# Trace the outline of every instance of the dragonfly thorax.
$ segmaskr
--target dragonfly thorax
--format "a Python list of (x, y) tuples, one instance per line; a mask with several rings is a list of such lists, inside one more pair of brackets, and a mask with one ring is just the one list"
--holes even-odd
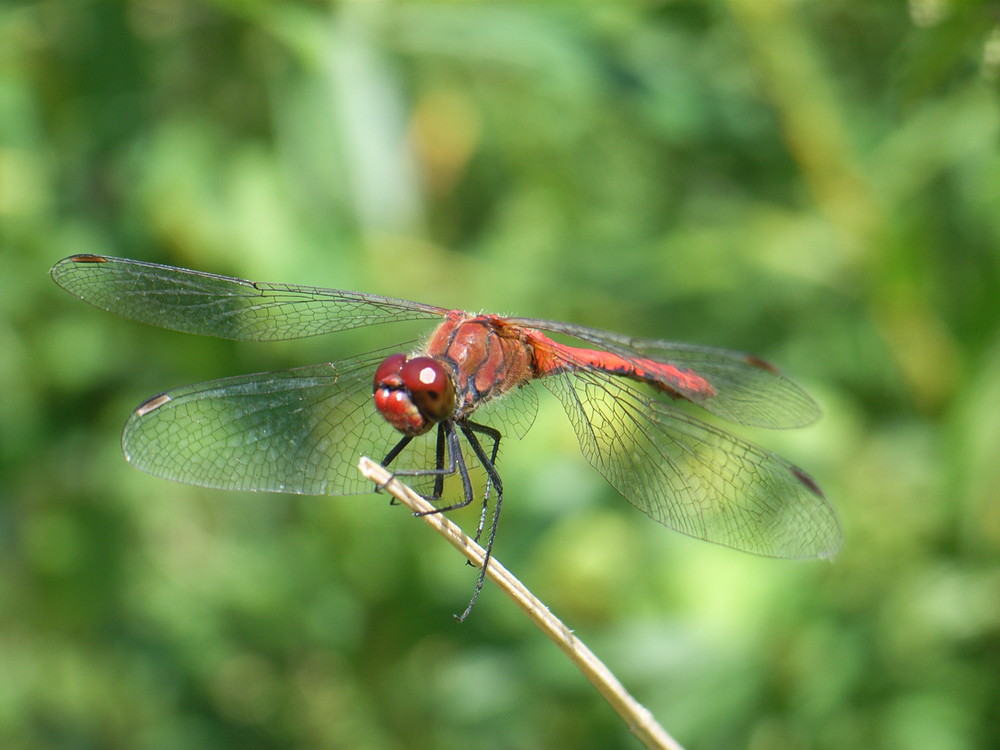
[(403, 434), (413, 436), (425, 433), (437, 423), (451, 416), (455, 407), (455, 388), (451, 378), (439, 360), (424, 356), (409, 358), (402, 353), (389, 356), (380, 364), (375, 373), (373, 393), (376, 409), (393, 427)]

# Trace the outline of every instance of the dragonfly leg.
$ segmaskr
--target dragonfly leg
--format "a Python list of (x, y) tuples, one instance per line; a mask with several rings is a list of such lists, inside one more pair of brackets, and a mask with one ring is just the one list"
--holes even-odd
[[(436, 438), (435, 468), (440, 472), (435, 475), (435, 481), (433, 493), (433, 497), (435, 501), (440, 499), (443, 493), (443, 484), (445, 475), (441, 472), (444, 468), (444, 459), (446, 448), (446, 443), (447, 431), (443, 424), (439, 423)], [(452, 474), (454, 470), (454, 457), (450, 456), (452, 463)]]
[[(435, 477), (434, 495), (420, 495), (425, 499), (432, 502), (440, 501), (444, 479), (456, 473), (460, 475), (463, 485), (463, 499), (455, 504), (437, 508), (417, 515), (446, 512), (464, 507), (471, 503), (473, 496), (472, 484), (461, 448), (458, 432), (455, 431), (455, 423), (451, 421), (444, 421), (439, 424), (436, 453), (435, 469), (410, 469), (393, 471), (392, 477)], [(398, 454), (399, 443), (390, 454), (392, 459)], [(444, 453), (448, 454), (448, 465), (444, 466)], [(400, 443), (409, 442), (405, 440)]]
[[(450, 465), (448, 469), (442, 469), (435, 472), (443, 483), (444, 476), (459, 473), (463, 484), (463, 499), (455, 504), (434, 509), (427, 513), (438, 513), (451, 511), (465, 507), (471, 503), (474, 495), (471, 480), (462, 450), (458, 432), (454, 430), (455, 422), (442, 422), (440, 428), (445, 435), (448, 449)], [(437, 480), (434, 487), (438, 491)]]
[[(477, 542), (484, 527), (490, 482), (496, 487), (497, 495), (482, 563), (473, 594), (465, 610), (454, 618), (459, 622), (463, 622), (471, 612), (483, 588), (487, 569), (492, 557), (492, 552), (499, 521), (503, 495), (502, 482), (494, 464), (501, 437), (499, 431), (481, 424), (470, 422), (461, 422), (460, 427), (477, 457), (484, 467), (488, 476), (488, 482), (479, 529), (476, 536)], [(488, 457), (475, 433), (482, 433), (493, 440), (492, 454)]]
[[(400, 470), (392, 472), (390, 479), (400, 476), (424, 476), (433, 475), (435, 479), (433, 494), (420, 496), (431, 502), (438, 502), (443, 492), (443, 483), (445, 478), (455, 473), (457, 469), (454, 451), (450, 452), (449, 466), (445, 466), (446, 441), (449, 434), (444, 422), (438, 425), (436, 448), (435, 469)], [(386, 457), (382, 464), (387, 467), (412, 440), (414, 436), (407, 436), (398, 442)], [(384, 485), (376, 485), (376, 491), (384, 489)], [(449, 510), (452, 508), (446, 508), (442, 510)]]
[[(413, 436), (404, 436), (389, 452), (381, 462), (384, 467), (388, 468), (390, 464), (403, 450), (413, 440)], [(375, 484), (375, 492), (380, 492), (385, 489), (388, 483), (395, 475), (394, 473), (384, 484)], [(389, 504), (395, 504), (395, 499), (391, 499)]]
[[(499, 522), (503, 491), (502, 481), (496, 469), (495, 464), (502, 435), (495, 429), (478, 423), (462, 421), (456, 424), (487, 473), (487, 484), (483, 499), (483, 505), (475, 540), (479, 541), (485, 529), (488, 512), (488, 500), (491, 487), (496, 487), (496, 498), (486, 544), (483, 564), (479, 572), (472, 597), (464, 611), (455, 617), (460, 623), (466, 619), (476, 603), (484, 585), (486, 572), (491, 559), (493, 546)], [(402, 470), (394, 472), (393, 476), (420, 476), (435, 475), (434, 499), (440, 499), (445, 477), (457, 473), (461, 478), (463, 486), (463, 496), (461, 501), (452, 505), (434, 509), (417, 515), (446, 512), (464, 507), (470, 504), (475, 496), (455, 422), (446, 421), (439, 424), (437, 441), (435, 469), (421, 470)], [(405, 438), (393, 448), (385, 463), (395, 458), (410, 441)], [(488, 454), (476, 433), (483, 435), (493, 443)], [(448, 466), (444, 466), (446, 452), (448, 456)]]
[(502, 494), (502, 483), (495, 468), (498, 451), (502, 435), (498, 430), (478, 423), (466, 422), (463, 426), (463, 431), (478, 456), (483, 456), (480, 441), (471, 433), (478, 432), (492, 439), (492, 447), (489, 460), (481, 459), (487, 474), (487, 479), (480, 518), (474, 540), (478, 543), (485, 527), (488, 510), (488, 500), (491, 488), (495, 485)]

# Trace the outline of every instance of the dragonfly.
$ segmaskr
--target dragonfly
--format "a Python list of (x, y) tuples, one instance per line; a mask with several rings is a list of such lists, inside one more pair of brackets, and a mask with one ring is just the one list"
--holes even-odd
[[(730, 423), (759, 428), (799, 428), (815, 422), (821, 412), (812, 397), (770, 363), (747, 353), (620, 335), (569, 323), (464, 311), (361, 292), (253, 281), (129, 259), (86, 254), (64, 258), (50, 270), (56, 284), (88, 303), (132, 320), (182, 332), (255, 343), (291, 339), (386, 323), (427, 319), (437, 324), (426, 339), (333, 362), (221, 379), (167, 391), (142, 402), (130, 415), (121, 436), (124, 455), (132, 465), (155, 476), (211, 488), (321, 495), (364, 494), (376, 490), (355, 469), (360, 455), (378, 455), (443, 512), (482, 502), (476, 542), (486, 533), (485, 558), (463, 621), (477, 601), (493, 551), (503, 499), (503, 482), (496, 463), (505, 436), (524, 437), (537, 412), (536, 382), (559, 399), (576, 433), (583, 456), (629, 502), (657, 522), (686, 535), (753, 554), (781, 558), (830, 558), (843, 540), (837, 515), (816, 482), (801, 468), (699, 417), (688, 403)], [(457, 502), (444, 502), (446, 481), (456, 479), (462, 488)], [(474, 488), (473, 471), (485, 472), (485, 482)]]

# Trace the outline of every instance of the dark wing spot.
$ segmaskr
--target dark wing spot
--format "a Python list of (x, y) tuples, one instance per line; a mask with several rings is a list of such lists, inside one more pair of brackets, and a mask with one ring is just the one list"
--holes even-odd
[(107, 259), (101, 256), (90, 254), (80, 254), (69, 257), (73, 262), (82, 263), (103, 263), (107, 262)]
[(743, 360), (749, 365), (776, 374), (779, 372), (777, 367), (764, 360), (752, 355), (746, 355)]
[(824, 498), (825, 496), (814, 479), (802, 470), (793, 466), (791, 470), (794, 476), (809, 490), (818, 497)]

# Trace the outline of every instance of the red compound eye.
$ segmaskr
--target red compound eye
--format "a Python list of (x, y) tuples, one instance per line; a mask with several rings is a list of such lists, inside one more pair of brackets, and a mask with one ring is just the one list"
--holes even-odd
[(381, 387), (398, 386), (402, 384), (399, 374), (402, 367), (406, 360), (406, 355), (399, 353), (387, 357), (379, 366), (376, 370), (374, 377), (374, 389), (377, 390)]
[(400, 371), (403, 386), (410, 394), (414, 403), (425, 418), (435, 422), (449, 417), (454, 409), (455, 399), (455, 391), (451, 379), (440, 362), (429, 357), (416, 357), (405, 362)]
[(402, 366), (400, 372), (404, 386), (412, 392), (425, 390), (442, 392), (445, 388), (448, 381), (446, 373), (440, 363), (429, 357), (416, 357), (405, 362)]

